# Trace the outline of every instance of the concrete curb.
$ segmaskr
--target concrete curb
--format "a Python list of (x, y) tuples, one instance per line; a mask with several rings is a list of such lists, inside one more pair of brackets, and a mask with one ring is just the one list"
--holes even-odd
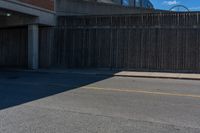
[(115, 76), (128, 77), (134, 77), (149, 78), (155, 78), (170, 79), (180, 79), (195, 80), (200, 80), (200, 74), (196, 74), (180, 73), (170, 73), (154, 72), (135, 72), (129, 71), (131, 72), (120, 72), (115, 74)]
[(143, 78), (151, 78), (164, 79), (173, 79), (186, 80), (200, 80), (199, 78), (188, 78), (184, 77), (186, 78), (182, 77), (169, 77), (155, 76), (151, 76), (145, 75), (141, 76), (135, 75), (122, 75), (116, 74), (118, 75), (114, 75), (112, 76), (123, 77), (130, 77)]

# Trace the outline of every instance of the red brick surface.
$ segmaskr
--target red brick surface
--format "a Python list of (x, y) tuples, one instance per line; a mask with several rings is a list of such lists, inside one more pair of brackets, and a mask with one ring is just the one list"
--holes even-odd
[(54, 8), (54, 0), (19, 0), (17, 1), (23, 2), (27, 4), (29, 4), (40, 7), (40, 8), (44, 8), (50, 10), (52, 10), (53, 12)]

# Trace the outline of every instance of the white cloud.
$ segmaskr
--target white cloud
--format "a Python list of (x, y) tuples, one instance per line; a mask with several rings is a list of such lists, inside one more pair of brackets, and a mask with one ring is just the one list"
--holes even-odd
[(200, 10), (200, 6), (198, 7), (192, 7), (188, 9), (192, 10)]
[(164, 1), (163, 4), (166, 5), (170, 6), (180, 4), (178, 3), (181, 3), (176, 0), (167, 0), (169, 1)]

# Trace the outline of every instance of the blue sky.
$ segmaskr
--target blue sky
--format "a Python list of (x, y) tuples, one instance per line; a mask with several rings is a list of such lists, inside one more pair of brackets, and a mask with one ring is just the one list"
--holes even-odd
[(157, 9), (170, 9), (170, 7), (175, 6), (173, 5), (180, 4), (186, 6), (188, 8), (193, 11), (200, 11), (200, 0), (149, 0), (155, 5), (153, 6)]

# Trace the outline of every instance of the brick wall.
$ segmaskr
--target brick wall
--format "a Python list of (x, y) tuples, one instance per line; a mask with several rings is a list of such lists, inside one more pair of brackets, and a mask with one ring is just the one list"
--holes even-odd
[(19, 0), (17, 1), (23, 2), (27, 4), (29, 4), (40, 7), (40, 8), (44, 8), (50, 10), (52, 10), (53, 12), (54, 8), (54, 0)]

